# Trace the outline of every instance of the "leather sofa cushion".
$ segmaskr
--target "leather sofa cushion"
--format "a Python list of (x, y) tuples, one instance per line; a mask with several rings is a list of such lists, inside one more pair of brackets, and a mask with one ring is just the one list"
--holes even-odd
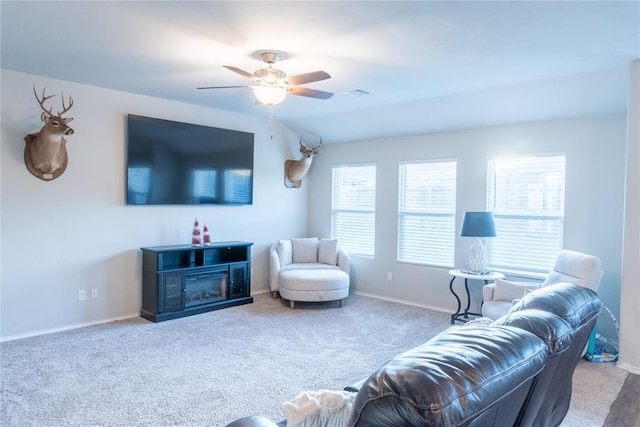
[(573, 332), (573, 328), (564, 320), (555, 314), (535, 309), (529, 309), (510, 313), (500, 318), (493, 322), (494, 325), (511, 326), (520, 328), (532, 333), (544, 341), (547, 346), (547, 351), (550, 355), (564, 352), (569, 348), (572, 342)]
[(592, 318), (598, 315), (602, 304), (594, 291), (580, 286), (568, 283), (557, 283), (559, 284), (548, 285), (526, 295), (512, 307), (509, 313), (526, 309), (536, 309), (553, 313), (559, 316), (569, 323), (573, 329), (587, 322)]
[[(399, 355), (388, 362), (370, 376), (362, 385), (357, 395), (349, 426), (378, 426), (426, 425), (441, 426), (462, 425), (480, 416), (491, 407), (501, 408), (494, 414), (496, 425), (512, 425), (525, 398), (533, 379), (543, 368), (548, 356), (545, 344), (534, 335), (515, 327), (487, 325), (470, 325), (462, 328), (451, 328), (422, 345)], [(504, 398), (508, 404), (500, 405)]]

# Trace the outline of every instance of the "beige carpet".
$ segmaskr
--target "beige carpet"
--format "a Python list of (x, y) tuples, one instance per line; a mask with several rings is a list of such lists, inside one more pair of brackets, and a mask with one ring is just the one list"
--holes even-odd
[[(1, 385), (0, 426), (221, 426), (241, 416), (259, 414), (277, 421), (283, 418), (282, 404), (304, 390), (339, 389), (364, 377), (394, 355), (423, 342), (449, 326), (450, 315), (352, 294), (340, 310), (336, 304), (298, 304), (292, 312), (286, 304), (263, 293), (251, 304), (155, 324), (139, 318), (0, 344), (0, 371)], [(576, 384), (572, 407), (564, 426), (583, 427), (601, 425), (626, 376), (611, 363), (597, 364), (584, 361), (579, 366), (574, 379)]]
[(570, 409), (561, 427), (599, 427), (603, 426), (610, 407), (615, 400), (628, 374), (625, 370), (619, 369), (614, 362), (597, 363), (581, 360), (577, 366), (573, 381), (573, 394)]

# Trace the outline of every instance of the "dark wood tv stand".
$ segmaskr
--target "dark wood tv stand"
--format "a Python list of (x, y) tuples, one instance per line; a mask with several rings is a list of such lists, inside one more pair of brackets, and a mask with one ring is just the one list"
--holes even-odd
[(206, 246), (179, 245), (150, 247), (141, 248), (143, 255), (143, 292), (141, 317), (156, 322), (178, 318), (253, 302), (250, 292), (251, 262), (251, 242), (229, 241), (227, 242), (216, 242)]

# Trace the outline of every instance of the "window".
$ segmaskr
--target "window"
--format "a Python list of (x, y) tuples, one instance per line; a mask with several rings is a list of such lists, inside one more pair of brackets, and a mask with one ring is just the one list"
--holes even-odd
[(337, 238), (342, 246), (351, 254), (373, 256), (375, 247), (375, 221), (376, 165), (334, 166), (332, 170), (332, 204), (331, 219), (332, 237)]
[(455, 250), (456, 175), (456, 160), (441, 161), (401, 162), (399, 169), (398, 243), (398, 261), (449, 267), (454, 266)]
[(506, 159), (494, 159), (488, 161), (488, 209), (494, 213), (497, 237), (488, 239), (490, 266), (497, 269), (531, 272), (548, 272), (552, 266), (558, 251), (563, 247), (564, 204), (565, 182), (565, 155), (556, 155)]

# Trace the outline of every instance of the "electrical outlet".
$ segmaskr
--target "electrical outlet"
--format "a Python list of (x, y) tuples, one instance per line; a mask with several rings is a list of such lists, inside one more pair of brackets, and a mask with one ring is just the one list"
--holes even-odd
[(92, 288), (91, 291), (91, 299), (95, 299), (98, 298), (98, 288)]
[(79, 290), (78, 293), (78, 300), (81, 301), (87, 300), (86, 299), (86, 291), (84, 290)]
[(388, 281), (392, 281), (393, 280), (392, 278), (392, 274), (393, 273), (389, 272), (387, 274), (387, 279)]

